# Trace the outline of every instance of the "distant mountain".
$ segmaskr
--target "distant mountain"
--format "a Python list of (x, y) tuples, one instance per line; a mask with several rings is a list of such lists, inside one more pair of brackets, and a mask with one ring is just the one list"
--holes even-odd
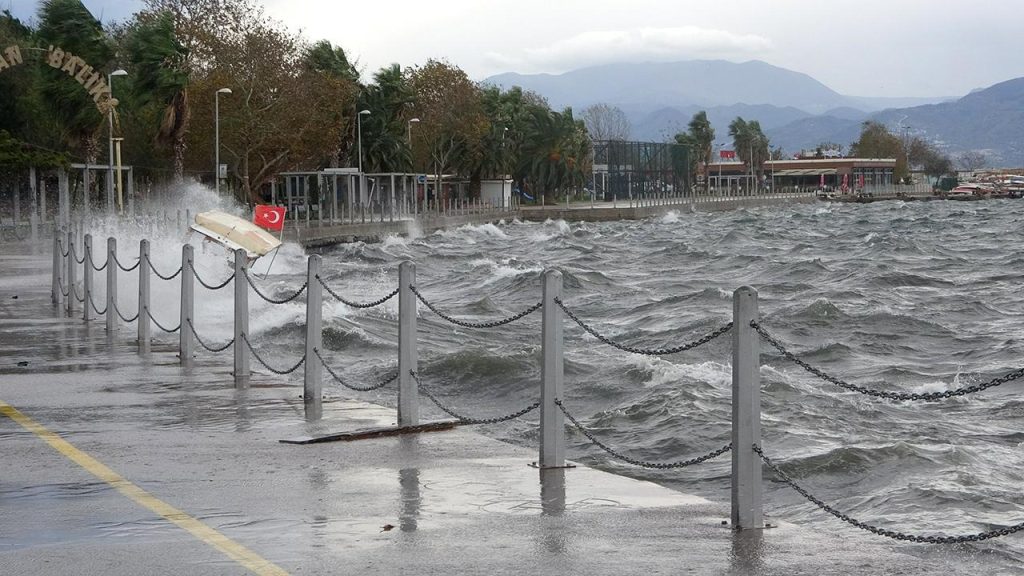
[[(1024, 166), (1024, 77), (1000, 83), (985, 89), (976, 90), (955, 101), (905, 108), (890, 109), (874, 113), (865, 118), (884, 124), (894, 131), (906, 126), (910, 134), (933, 142), (953, 157), (967, 150), (984, 151), (991, 166), (1007, 167)], [(825, 140), (846, 145), (858, 139), (861, 121), (829, 115), (799, 119), (789, 124), (766, 131), (771, 141), (789, 151), (812, 148)]]
[(546, 97), (554, 108), (569, 106), (580, 109), (595, 103), (608, 103), (622, 107), (643, 108), (647, 114), (662, 108), (696, 106), (702, 109), (741, 104), (797, 108), (810, 114), (820, 114), (832, 109), (847, 107), (868, 111), (874, 111), (889, 107), (939, 102), (941, 98), (923, 99), (853, 97), (841, 95), (808, 75), (758, 61), (738, 63), (719, 60), (695, 60), (674, 62), (620, 63), (588, 67), (557, 75), (545, 74), (526, 75), (509, 73), (489, 77), (483, 82), (507, 88), (517, 86), (534, 91)]
[(728, 125), (738, 116), (747, 119), (756, 119), (764, 130), (786, 125), (799, 119), (810, 117), (808, 113), (793, 107), (781, 107), (770, 105), (758, 105), (737, 104), (729, 106), (700, 107), (695, 105), (683, 107), (669, 107), (661, 108), (649, 113), (640, 113), (634, 110), (626, 112), (632, 124), (632, 138), (641, 140), (662, 141), (672, 138), (678, 132), (685, 131), (694, 114), (702, 110), (706, 111), (710, 122), (714, 128), (718, 142), (725, 142), (728, 138)]

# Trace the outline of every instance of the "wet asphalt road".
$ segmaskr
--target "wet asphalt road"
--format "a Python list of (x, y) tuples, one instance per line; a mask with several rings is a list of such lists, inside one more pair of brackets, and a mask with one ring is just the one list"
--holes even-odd
[[(303, 420), (300, 381), (257, 373), (248, 389), (235, 390), (230, 377), (230, 354), (201, 354), (191, 372), (179, 368), (171, 338), (162, 337), (148, 356), (136, 355), (131, 326), (108, 338), (101, 321), (61, 318), (49, 302), (49, 253), (6, 244), (0, 248), (0, 406), (8, 406), (0, 420), (0, 572), (5, 575), (236, 574), (267, 573), (316, 574), (926, 574), (1015, 574), (1015, 568), (995, 568), (983, 551), (896, 544), (836, 524), (835, 532), (815, 533), (782, 522), (779, 528), (735, 534), (721, 524), (728, 516), (728, 480), (722, 479), (722, 502), (712, 503), (652, 484), (585, 468), (540, 472), (528, 466), (536, 453), (480, 436), (468, 428), (415, 436), (296, 446), (278, 440), (392, 423), (393, 411), (355, 400), (328, 397), (324, 421), (310, 425)], [(10, 416), (16, 412), (41, 427), (30, 430)], [(107, 469), (117, 477), (100, 479), (94, 473)], [(69, 443), (58, 451), (47, 440)]]

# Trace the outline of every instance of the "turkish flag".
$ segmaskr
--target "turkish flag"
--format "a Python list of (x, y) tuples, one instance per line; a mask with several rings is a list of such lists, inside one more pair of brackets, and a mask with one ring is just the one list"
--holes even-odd
[(720, 150), (720, 159), (734, 159), (736, 156), (736, 152), (732, 150)]
[(279, 231), (283, 230), (286, 207), (263, 205), (256, 205), (255, 207), (253, 220), (255, 224), (271, 231)]

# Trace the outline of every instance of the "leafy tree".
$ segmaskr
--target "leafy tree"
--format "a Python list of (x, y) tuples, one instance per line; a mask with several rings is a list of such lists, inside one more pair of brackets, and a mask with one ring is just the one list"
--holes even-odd
[(903, 142), (895, 135), (890, 132), (885, 125), (872, 121), (865, 121), (862, 125), (861, 133), (859, 139), (850, 145), (850, 155), (854, 157), (875, 158), (893, 158), (897, 160), (894, 172), (898, 180), (909, 176), (909, 170), (906, 153)]
[(631, 125), (625, 114), (620, 108), (604, 103), (599, 103), (590, 106), (583, 110), (582, 119), (593, 141), (628, 140), (631, 132)]
[(363, 162), (364, 170), (368, 172), (397, 172), (410, 169), (412, 161), (408, 138), (407, 122), (413, 101), (413, 93), (399, 65), (393, 64), (378, 71), (374, 77), (374, 83), (364, 88), (359, 99), (358, 109), (372, 112), (362, 118)]
[[(308, 75), (318, 75), (336, 85), (349, 87), (354, 95), (361, 95), (365, 88), (360, 83), (360, 74), (354, 62), (350, 61), (343, 48), (334, 46), (327, 40), (321, 40), (306, 48), (303, 55), (303, 62)], [(342, 136), (328, 152), (327, 166), (338, 168), (343, 161), (349, 165), (356, 164), (352, 160), (355, 146), (357, 125), (356, 115), (360, 108), (356, 104), (343, 109), (331, 124), (340, 124)]]
[(729, 134), (733, 139), (735, 149), (739, 158), (750, 166), (758, 173), (763, 174), (763, 164), (770, 154), (770, 144), (768, 138), (763, 132), (758, 121), (754, 120), (747, 122), (742, 117), (738, 117), (729, 124)]
[(988, 162), (988, 157), (982, 152), (973, 150), (964, 152), (957, 156), (957, 165), (963, 170), (971, 172), (987, 167)]
[(574, 119), (571, 108), (566, 108), (562, 113), (536, 108), (531, 111), (531, 119), (519, 160), (519, 171), (533, 191), (546, 199), (550, 196), (555, 196), (584, 185), (591, 151), (590, 139), (583, 121)]
[(414, 134), (416, 165), (429, 167), (436, 176), (438, 184), (446, 172), (455, 166), (457, 158), (462, 168), (477, 162), (481, 156), (482, 139), (489, 128), (489, 122), (483, 111), (480, 90), (461, 69), (444, 61), (430, 60), (421, 67), (408, 68), (406, 74), (415, 99), (413, 114), (421, 120)]

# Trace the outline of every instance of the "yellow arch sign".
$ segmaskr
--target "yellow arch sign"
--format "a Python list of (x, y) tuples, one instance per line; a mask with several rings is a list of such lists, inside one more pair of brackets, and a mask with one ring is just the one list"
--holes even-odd
[[(111, 97), (111, 91), (103, 74), (99, 72), (81, 58), (68, 51), (51, 45), (47, 50), (46, 61), (49, 66), (67, 73), (71, 77), (78, 82), (93, 100), (97, 108), (101, 114), (107, 114), (111, 108), (117, 105), (117, 100)], [(0, 55), (0, 73), (4, 70), (24, 63), (20, 47), (16, 45), (11, 45), (4, 49)]]

